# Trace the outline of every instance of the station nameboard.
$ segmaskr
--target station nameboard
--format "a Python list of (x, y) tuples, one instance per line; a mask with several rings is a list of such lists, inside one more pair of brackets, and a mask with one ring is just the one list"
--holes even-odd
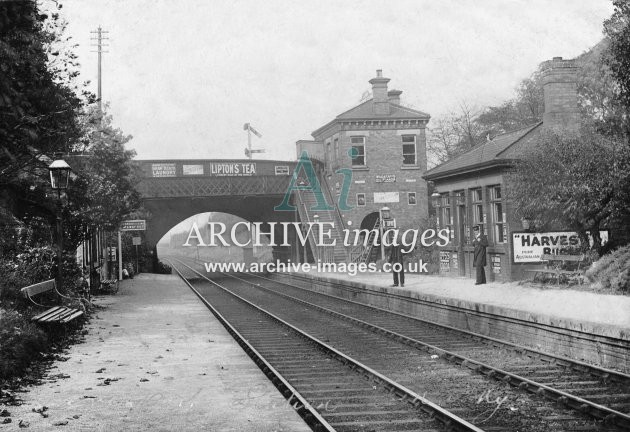
[(146, 230), (146, 220), (124, 220), (126, 221), (122, 221), (120, 230), (123, 231), (142, 231)]
[(213, 162), (209, 164), (210, 169), (209, 176), (251, 176), (256, 175), (256, 163), (252, 162), (227, 162), (223, 163), (217, 162)]

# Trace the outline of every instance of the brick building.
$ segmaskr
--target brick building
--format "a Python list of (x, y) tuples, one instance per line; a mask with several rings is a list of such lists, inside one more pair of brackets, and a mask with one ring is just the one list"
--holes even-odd
[(523, 231), (527, 226), (527, 222), (518, 219), (506, 193), (505, 178), (506, 171), (520, 155), (536, 144), (542, 131), (552, 129), (559, 131), (576, 130), (579, 126), (579, 115), (577, 93), (577, 75), (578, 69), (573, 60), (563, 60), (560, 56), (543, 63), (542, 76), (545, 109), (542, 122), (514, 131), (500, 135), (489, 141), (476, 147), (465, 153), (430, 170), (424, 175), (425, 179), (434, 183), (436, 192), (434, 196), (438, 225), (451, 229), (451, 243), (440, 250), (440, 272), (451, 275), (474, 277), (475, 273), (472, 267), (473, 248), (471, 243), (473, 226), (479, 226), (488, 237), (488, 267), (489, 280), (516, 280), (524, 278), (524, 270), (532, 268), (532, 264), (515, 264), (512, 255), (512, 233)]
[(325, 181), (333, 197), (340, 194), (343, 182), (343, 176), (335, 172), (340, 169), (351, 169), (352, 181), (348, 198), (350, 210), (338, 212), (344, 227), (373, 229), (381, 208), (388, 207), (399, 228), (419, 228), (428, 216), (427, 183), (422, 177), (427, 169), (425, 128), (430, 118), (428, 114), (400, 105), (401, 90), (387, 90), (390, 79), (383, 77), (380, 69), (377, 75), (368, 82), (372, 85), (372, 98), (339, 115), (312, 133), (313, 140), (296, 141), (298, 157), (305, 149), (311, 157), (323, 162)]

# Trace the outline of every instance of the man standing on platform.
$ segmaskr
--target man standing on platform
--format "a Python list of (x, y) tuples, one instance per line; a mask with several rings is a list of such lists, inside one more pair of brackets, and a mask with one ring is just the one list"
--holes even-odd
[(475, 238), (473, 240), (474, 251), (474, 255), (473, 266), (476, 267), (476, 281), (475, 285), (484, 284), (486, 283), (485, 270), (484, 268), (486, 264), (486, 252), (488, 244), (487, 236), (481, 234), (480, 227), (476, 225), (473, 229)]
[(404, 260), (401, 245), (395, 240), (390, 249), (389, 262), (392, 267), (393, 279), (393, 287), (397, 287), (400, 281), (400, 286), (404, 288)]

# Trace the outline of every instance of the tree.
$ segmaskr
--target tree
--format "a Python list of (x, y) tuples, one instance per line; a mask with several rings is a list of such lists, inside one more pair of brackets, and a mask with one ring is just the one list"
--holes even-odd
[(37, 169), (44, 166), (41, 155), (51, 155), (57, 151), (67, 151), (69, 144), (81, 134), (76, 115), (83, 105), (77, 94), (77, 88), (70, 83), (76, 76), (76, 56), (68, 49), (61, 47), (61, 36), (64, 26), (57, 12), (41, 13), (36, 2), (32, 0), (0, 2), (0, 100), (0, 187), (16, 184), (26, 174), (39, 175)]
[[(488, 138), (493, 138), (500, 134), (517, 130), (541, 121), (544, 113), (544, 98), (541, 75), (542, 70), (540, 66), (531, 76), (521, 81), (516, 91), (515, 97), (500, 105), (487, 107), (472, 113), (464, 106), (461, 114), (450, 114), (435, 121), (436, 126), (430, 129), (431, 134), (428, 145), (428, 149), (439, 163), (449, 160), (471, 147), (465, 145), (473, 141), (475, 145)], [(623, 124), (627, 121), (629, 105), (623, 105), (615, 75), (611, 69), (612, 44), (609, 39), (603, 39), (600, 43), (575, 59), (579, 67), (578, 78), (578, 100), (582, 123), (609, 137), (617, 136), (623, 132)], [(468, 131), (474, 131), (474, 139), (463, 140), (461, 124), (465, 124)], [(624, 28), (619, 22), (627, 23), (627, 17), (610, 21), (615, 23), (614, 29)], [(630, 72), (620, 67), (627, 75), (626, 79), (630, 79)], [(617, 55), (623, 55), (618, 48)], [(617, 44), (623, 46), (620, 39)], [(626, 42), (630, 45), (630, 38)]]
[(465, 102), (461, 102), (458, 112), (452, 112), (446, 116), (436, 121), (437, 125), (429, 129), (429, 136), (427, 147), (431, 160), (432, 159), (439, 164), (449, 160), (471, 149), (485, 140), (477, 120), (479, 113), (478, 109), (469, 105)]
[(139, 180), (138, 168), (133, 164), (134, 151), (125, 149), (125, 144), (131, 140), (131, 136), (124, 135), (122, 131), (113, 127), (111, 116), (105, 115), (96, 107), (92, 107), (80, 118), (84, 133), (83, 139), (78, 142), (74, 156), (70, 156), (71, 163), (76, 172), (76, 176), (68, 193), (68, 203), (65, 208), (66, 228), (70, 244), (76, 246), (82, 239), (83, 228), (89, 225), (99, 226), (108, 230), (116, 230), (122, 220), (138, 210), (140, 206), (140, 196), (135, 187)]
[(584, 240), (589, 232), (595, 240), (595, 249), (601, 248), (600, 229), (616, 226), (629, 227), (618, 222), (626, 220), (630, 214), (630, 149), (620, 141), (608, 138), (589, 128), (584, 128), (575, 135), (548, 132), (542, 133), (537, 145), (526, 153), (522, 154), (507, 177), (508, 195), (521, 217), (527, 217), (535, 221), (538, 230), (571, 229), (579, 233)]
[(501, 105), (488, 107), (478, 116), (477, 121), (484, 134), (491, 137), (504, 133), (516, 130), (536, 123), (542, 120), (542, 116), (544, 111), (544, 100), (539, 68), (531, 77), (522, 80), (516, 91), (516, 97), (507, 101)]
[[(65, 25), (58, 12), (62, 6), (56, 2), (49, 3), (49, 11), (43, 12), (39, 4), (33, 0), (0, 2), (0, 111), (0, 212), (3, 216), (1, 225), (8, 241), (3, 244), (3, 248), (16, 249), (21, 241), (20, 233), (32, 231), (38, 235), (28, 236), (30, 245), (36, 245), (35, 237), (51, 241), (50, 225), (55, 223), (55, 201), (49, 194), (48, 165), (52, 156), (58, 151), (67, 152), (72, 144), (82, 133), (78, 119), (84, 100), (79, 97), (81, 90), (74, 82), (77, 74), (78, 63), (67, 38), (63, 39)], [(43, 220), (48, 222), (48, 229), (42, 226)]]
[(622, 121), (625, 110), (619, 99), (619, 88), (616, 83), (611, 70), (607, 63), (606, 58), (610, 43), (610, 39), (604, 39), (591, 49), (578, 57), (576, 61), (580, 68), (578, 74), (578, 98), (581, 114), (582, 123), (588, 125), (604, 135), (611, 136), (619, 135), (623, 129)]
[(626, 108), (623, 117), (623, 123), (626, 132), (630, 132), (630, 120), (628, 114), (630, 111), (630, 3), (626, 0), (613, 0), (614, 9), (613, 16), (604, 22), (604, 32), (610, 40), (610, 44), (604, 56), (605, 62), (610, 69), (615, 80), (618, 90), (618, 98), (621, 104)]

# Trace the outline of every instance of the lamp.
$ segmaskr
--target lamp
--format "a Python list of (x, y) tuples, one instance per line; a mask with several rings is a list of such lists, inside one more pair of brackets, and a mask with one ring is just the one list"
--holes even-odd
[(55, 156), (59, 158), (52, 162), (48, 167), (50, 176), (51, 186), (52, 189), (57, 191), (58, 197), (56, 221), (57, 225), (57, 289), (61, 289), (62, 283), (62, 262), (63, 240), (62, 217), (62, 208), (61, 191), (68, 188), (68, 183), (71, 167), (62, 159), (60, 154)]
[(381, 259), (385, 260), (384, 237), (384, 230), (385, 220), (389, 220), (391, 217), (391, 213), (389, 207), (385, 206), (379, 210), (380, 221), (379, 226), (380, 241), (381, 251)]
[(531, 225), (531, 219), (528, 217), (524, 217), (521, 219), (523, 231), (524, 230), (527, 231), (530, 229)]
[(436, 191), (431, 195), (432, 202), (434, 207), (438, 207), (439, 200), (441, 195)]
[(59, 195), (63, 189), (64, 190), (68, 188), (69, 176), (70, 176), (71, 168), (63, 159), (57, 159), (50, 164), (48, 168), (50, 177), (51, 186), (53, 190), (57, 190)]

